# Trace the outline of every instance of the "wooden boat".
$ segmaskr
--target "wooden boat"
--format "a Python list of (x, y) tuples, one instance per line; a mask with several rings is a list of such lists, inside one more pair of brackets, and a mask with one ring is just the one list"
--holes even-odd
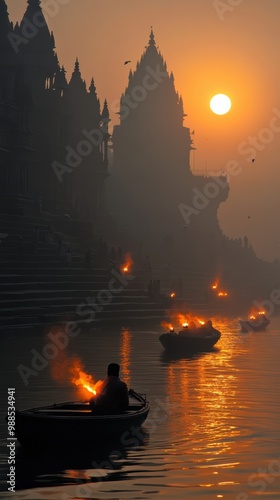
[(261, 331), (265, 330), (268, 325), (270, 324), (270, 320), (266, 317), (264, 313), (260, 313), (256, 316), (252, 316), (247, 320), (239, 320), (242, 332), (255, 331)]
[(221, 333), (212, 326), (203, 326), (193, 329), (185, 328), (177, 333), (173, 329), (168, 333), (162, 334), (159, 339), (164, 348), (169, 352), (198, 352), (210, 350), (218, 341), (221, 337)]
[(148, 416), (150, 406), (145, 396), (129, 390), (129, 405), (128, 410), (120, 414), (94, 415), (91, 410), (88, 402), (71, 402), (56, 404), (49, 406), (40, 407), (22, 411), (16, 411), (16, 437), (21, 444), (27, 446), (40, 446), (44, 445), (51, 446), (72, 445), (76, 443), (92, 445), (101, 441), (107, 441), (117, 437), (121, 437), (128, 435), (128, 431), (141, 426)]

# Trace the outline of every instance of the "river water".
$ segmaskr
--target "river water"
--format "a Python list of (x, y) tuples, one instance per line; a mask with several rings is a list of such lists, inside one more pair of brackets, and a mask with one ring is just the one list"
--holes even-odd
[[(158, 339), (161, 328), (151, 327), (89, 330), (70, 338), (66, 350), (68, 356), (77, 355), (96, 380), (104, 377), (108, 362), (121, 363), (121, 377), (132, 389), (146, 394), (152, 408), (142, 431), (128, 446), (113, 444), (97, 449), (88, 449), (87, 444), (81, 450), (28, 452), (16, 445), (16, 493), (7, 492), (7, 475), (8, 471), (7, 425), (4, 418), (7, 413), (7, 388), (16, 388), (16, 407), (20, 409), (79, 399), (78, 389), (68, 383), (53, 381), (50, 371), (50, 362), (36, 371), (32, 367), (33, 353), (41, 353), (49, 339), (46, 332), (17, 333), (2, 335), (0, 447), (1, 471), (1, 498), (61, 500), (86, 498), (114, 500), (127, 499), (175, 499), (280, 500), (280, 318), (273, 317), (266, 332), (241, 334), (237, 320), (222, 318), (214, 320), (214, 326), (222, 331), (222, 337), (212, 352), (180, 357), (167, 357)], [(21, 376), (18, 370), (20, 364), (34, 371)]]

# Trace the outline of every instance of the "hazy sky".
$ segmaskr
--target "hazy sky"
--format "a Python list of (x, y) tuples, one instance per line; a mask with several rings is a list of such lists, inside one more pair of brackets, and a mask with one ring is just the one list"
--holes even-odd
[[(66, 67), (68, 79), (73, 71), (75, 58), (79, 56), (81, 72), (88, 84), (93, 75), (100, 100), (107, 98), (113, 124), (119, 123), (115, 105), (126, 86), (129, 69), (133, 69), (147, 44), (151, 25), (154, 30), (156, 41), (167, 63), (168, 70), (174, 72), (176, 88), (183, 98), (186, 114), (185, 125), (195, 130), (194, 139), (197, 150), (191, 156), (192, 171), (226, 171), (228, 163), (233, 160), (239, 164), (238, 175), (230, 177), (231, 191), (228, 201), (220, 206), (219, 217), (223, 232), (230, 237), (242, 237), (246, 234), (260, 257), (270, 260), (280, 256), (280, 229), (279, 225), (280, 195), (280, 0), (140, 0), (43, 0), (50, 30), (54, 32), (59, 60)], [(215, 93), (227, 93), (232, 101), (232, 110), (225, 116), (214, 115), (209, 108), (209, 100)], [(12, 21), (21, 20), (28, 0), (6, 0)], [(132, 60), (132, 64), (124, 65), (126, 59)]]

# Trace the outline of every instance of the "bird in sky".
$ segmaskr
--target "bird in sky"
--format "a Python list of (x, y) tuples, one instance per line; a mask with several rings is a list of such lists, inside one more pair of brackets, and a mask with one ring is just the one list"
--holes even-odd
[(125, 65), (131, 62), (132, 61), (128, 60), (124, 62), (124, 66)]

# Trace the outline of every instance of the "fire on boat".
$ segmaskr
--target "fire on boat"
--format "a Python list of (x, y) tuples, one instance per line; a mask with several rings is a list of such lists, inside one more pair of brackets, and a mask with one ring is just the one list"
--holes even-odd
[(43, 447), (78, 446), (85, 443), (92, 446), (101, 442), (105, 442), (128, 434), (133, 427), (137, 428), (141, 426), (147, 418), (150, 407), (145, 395), (136, 392), (132, 389), (129, 390), (129, 405), (127, 410), (118, 413), (106, 412), (96, 414), (91, 410), (90, 398), (98, 394), (103, 384), (102, 380), (95, 382), (92, 376), (85, 371), (83, 364), (77, 356), (68, 356), (64, 351), (52, 361), (51, 372), (52, 378), (59, 382), (64, 382), (76, 387), (79, 396), (84, 399), (78, 401), (61, 403), (19, 411), (15, 415), (15, 434), (20, 444), (26, 447)]
[(169, 328), (169, 332), (160, 335), (159, 340), (166, 351), (175, 352), (198, 352), (210, 350), (218, 341), (221, 337), (221, 333), (213, 327), (211, 319), (206, 322), (200, 319), (194, 320), (186, 320), (185, 317), (181, 324), (181, 328), (177, 333), (175, 330), (173, 325), (169, 323), (164, 323), (161, 325)]
[(266, 311), (259, 311), (255, 312), (255, 311), (249, 315), (249, 319), (243, 320), (245, 319), (240, 319), (239, 322), (241, 327), (241, 331), (243, 332), (254, 331), (264, 331), (269, 324), (270, 324), (270, 320), (266, 317), (265, 312)]

